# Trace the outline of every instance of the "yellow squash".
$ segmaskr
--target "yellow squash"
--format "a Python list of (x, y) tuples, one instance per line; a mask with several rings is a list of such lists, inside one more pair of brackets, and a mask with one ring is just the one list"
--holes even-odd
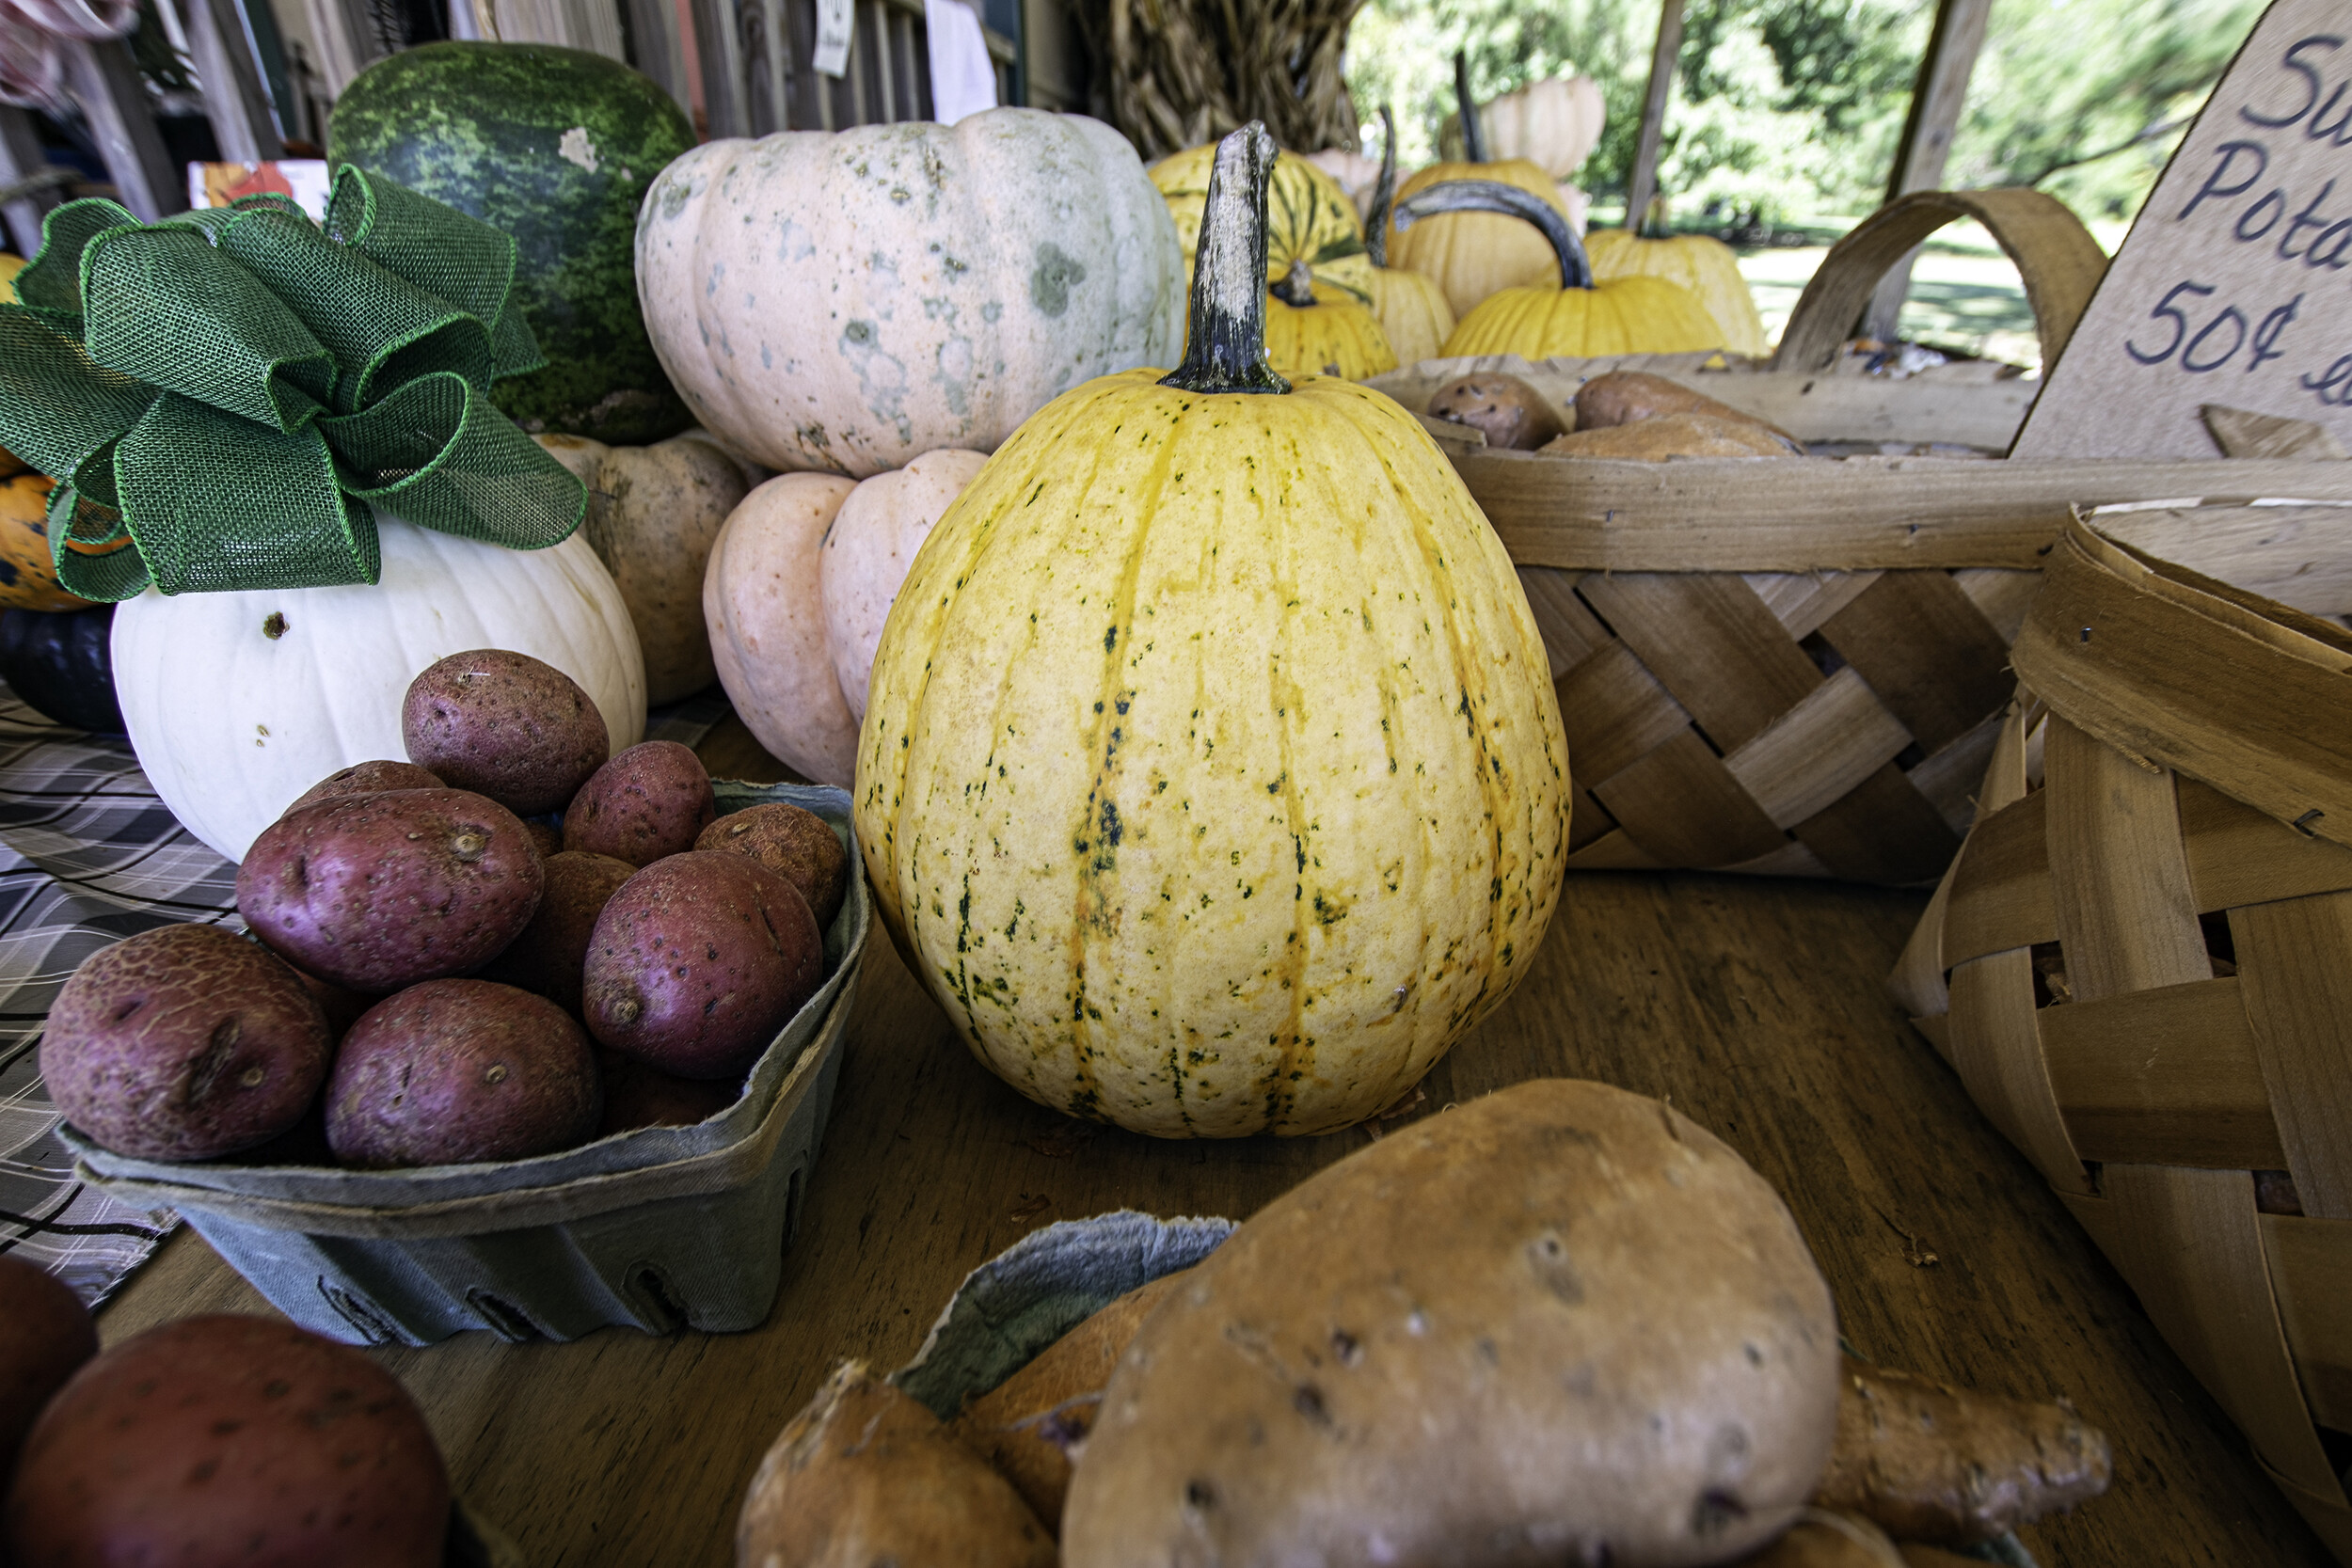
[(1357, 382), (1396, 368), (1399, 360), (1372, 309), (1346, 293), (1325, 285), (1304, 262), (1293, 264), (1289, 276), (1268, 292), (1265, 308), (1265, 351), (1268, 363), (1284, 377), (1323, 374)]
[[(1395, 266), (1423, 273), (1438, 282), (1454, 317), (1461, 318), (1500, 289), (1542, 280), (1555, 265), (1551, 248), (1524, 226), (1484, 211), (1450, 214), (1407, 231), (1400, 225), (1385, 236), (1387, 260)], [(1438, 184), (1471, 180), (1498, 182), (1522, 189), (1552, 207), (1565, 223), (1570, 217), (1553, 177), (1534, 163), (1516, 158), (1488, 161), (1475, 104), (1469, 92), (1466, 63), (1457, 53), (1455, 66), (1460, 121), (1469, 159), (1441, 162), (1412, 174), (1397, 193), (1400, 202)]]
[(1331, 377), (1286, 383), (1263, 363), (1263, 189), (1272, 140), (1254, 123), (1221, 143), (1204, 222), (1184, 366), (1101, 377), (1049, 404), (993, 455), (924, 543), (891, 610), (872, 673), (854, 785), (857, 832), (880, 909), (913, 967), (979, 1058), (1026, 1096), (1065, 1112), (1168, 1137), (1323, 1132), (1366, 1119), (1405, 1093), (1527, 973), (1556, 902), (1565, 841), (1567, 754), (1544, 649), (1510, 559), (1448, 463), (1411, 417), (1386, 396)]
[(1661, 279), (1644, 277), (1597, 284), (1576, 236), (1549, 206), (1521, 190), (1494, 182), (1466, 181), (1435, 187), (1399, 203), (1396, 222), (1411, 226), (1433, 214), (1470, 211), (1512, 214), (1541, 231), (1553, 250), (1559, 284), (1545, 282), (1502, 290), (1478, 306), (1459, 323), (1442, 351), (1447, 356), (1518, 354), (1532, 360), (1550, 356), (1583, 357), (1637, 353), (1672, 353), (1722, 348), (1724, 334), (1693, 295)]
[[(1279, 154), (1267, 186), (1267, 284), (1285, 278), (1295, 261), (1309, 264), (1319, 283), (1343, 291), (1364, 303), (1371, 302), (1373, 263), (1365, 254), (1362, 228), (1356, 207), (1337, 180), (1303, 158), (1287, 152)], [(1217, 144), (1211, 143), (1169, 156), (1146, 170), (1168, 206), (1186, 261), (1188, 282), (1205, 207), (1208, 185)]]
[(0, 609), (56, 611), (86, 608), (88, 602), (66, 591), (60, 584), (54, 562), (48, 515), (53, 482), (46, 476), (21, 469), (0, 483)]
[(1759, 357), (1772, 352), (1759, 312), (1731, 247), (1709, 236), (1639, 237), (1629, 230), (1614, 229), (1586, 234), (1584, 244), (1596, 281), (1606, 283), (1632, 277), (1656, 277), (1673, 283), (1695, 295), (1724, 332), (1724, 347), (1731, 352)]
[(1367, 221), (1366, 248), (1374, 263), (1372, 309), (1399, 363), (1411, 365), (1438, 355), (1455, 325), (1455, 316), (1441, 288), (1427, 274), (1402, 267), (1389, 268), (1387, 255), (1390, 217), (1395, 196), (1395, 130), (1391, 108), (1384, 103), (1379, 111), (1385, 133), (1385, 145)]

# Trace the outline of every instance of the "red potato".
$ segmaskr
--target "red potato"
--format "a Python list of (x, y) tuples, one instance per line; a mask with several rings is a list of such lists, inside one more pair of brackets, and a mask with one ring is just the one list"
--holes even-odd
[(237, 872), (238, 909), (257, 936), (310, 973), (354, 990), (383, 993), (421, 981), (468, 974), (499, 954), (527, 925), (541, 900), (545, 871), (521, 822), (509, 810), (476, 793), (442, 788), (327, 800), (283, 817), (259, 835)]
[(535, 657), (510, 650), (485, 649), (454, 654), (428, 667), (413, 680), (403, 702), (403, 739), (411, 760), (439, 774), (450, 785), (486, 796), (522, 816), (560, 810), (609, 757), (610, 730), (594, 701), (571, 676)]
[(718, 851), (694, 851), (669, 857), (637, 874), (613, 895), (596, 923), (584, 970), (584, 1017), (598, 1040), (677, 1076), (709, 1080), (739, 1079), (822, 981), (822, 940), (805, 900), (787, 879), (745, 857)]
[(703, 1081), (677, 1077), (607, 1047), (598, 1053), (604, 1085), (604, 1115), (598, 1130), (598, 1136), (652, 1126), (691, 1126), (706, 1120), (731, 1106), (740, 1097), (741, 1085), (737, 1080)]
[(23, 1568), (146, 1563), (183, 1568), (438, 1568), (444, 1548), (452, 1497), (445, 1467), (418, 1407), (397, 1382), (365, 1354), (273, 1319), (207, 1315), (168, 1323), (121, 1343), (83, 1367), (49, 1403), (29, 1436), (0, 1516), (0, 1542)]
[(344, 1037), (326, 1092), (326, 1139), (339, 1162), (365, 1168), (389, 1168), (529, 1158), (580, 1145), (594, 1135), (601, 1114), (601, 1081), (585, 1037), (567, 1013), (545, 998), (486, 980), (445, 979), (412, 986), (371, 1009)]
[(408, 761), (373, 760), (343, 768), (312, 786), (287, 808), (287, 814), (322, 800), (356, 795), (378, 794), (392, 790), (446, 787), (446, 781), (425, 768)]
[(81, 1365), (98, 1354), (99, 1342), (93, 1320), (74, 1291), (40, 1266), (16, 1255), (0, 1254), (0, 1482), (11, 1473), (21, 1444), (48, 1401)]
[(832, 827), (816, 814), (787, 802), (764, 802), (719, 818), (705, 828), (692, 847), (701, 850), (724, 850), (745, 855), (785, 876), (803, 894), (820, 928), (829, 927), (844, 900), (850, 873), (847, 852)]
[(694, 848), (696, 838), (717, 815), (709, 776), (691, 749), (673, 741), (648, 741), (618, 753), (586, 781), (564, 812), (564, 848), (610, 855), (638, 866)]
[(637, 872), (635, 866), (606, 855), (564, 850), (545, 861), (546, 885), (538, 910), (516, 940), (482, 971), (483, 977), (543, 995), (577, 1016), (582, 1006), (582, 971), (596, 922), (612, 895)]
[(294, 1127), (326, 1078), (333, 1045), (327, 1019), (299, 975), (271, 952), (216, 926), (179, 925), (145, 932), (91, 956), (66, 982), (49, 1014), (40, 1051), (41, 1071), (54, 1100), (72, 1123), (108, 1149), (137, 1158), (166, 1161), (204, 1160), (255, 1147)]

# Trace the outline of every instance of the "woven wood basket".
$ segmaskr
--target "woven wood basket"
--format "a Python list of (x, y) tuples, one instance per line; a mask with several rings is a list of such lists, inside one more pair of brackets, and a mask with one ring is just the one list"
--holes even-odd
[[(1547, 642), (1577, 782), (1567, 866), (1577, 869), (1712, 868), (1894, 883), (1932, 880), (1959, 847), (2013, 683), (2007, 657), (2047, 551), (2074, 504), (2289, 495), (2352, 501), (2352, 467), (2280, 461), (2026, 462), (1953, 456), (1601, 462), (1463, 449), (1453, 459), (1517, 562)], [(2105, 267), (2099, 248), (2063, 206), (2030, 190), (1909, 195), (1883, 209), (1834, 247), (1804, 296), (1771, 366), (1710, 373), (1650, 363), (1716, 397), (1769, 415), (1802, 437), (1933, 438), (1931, 420), (1948, 417), (1962, 444), (2009, 440), (2032, 382), (1924, 388), (1826, 373), (1882, 273), (1932, 231), (1962, 215), (1980, 220), (2017, 262), (2037, 314), (2045, 365), (2062, 349)], [(1424, 406), (1441, 366), (1427, 363), (1390, 384)], [(1626, 362), (1548, 363), (1556, 386)]]
[[(2152, 1320), (2243, 1428), (2267, 1468), (2340, 1559), (2352, 1563), (2352, 1514), (2342, 1478), (2352, 1456), (2352, 639), (2340, 625), (2229, 586), (2077, 523), (2061, 539), (2013, 653), (2024, 689), (1999, 724), (1979, 818), (1889, 985), (1988, 1115), (2039, 1168), (2137, 1292)], [(2285, 577), (2310, 611), (2352, 611), (2352, 508), (2249, 508), (2175, 516), (2172, 544), (2202, 549), (2265, 530), (2298, 537), (2312, 569)]]

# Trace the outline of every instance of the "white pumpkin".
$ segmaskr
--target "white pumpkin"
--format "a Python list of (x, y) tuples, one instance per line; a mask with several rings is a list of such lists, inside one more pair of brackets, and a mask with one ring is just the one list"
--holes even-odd
[(983, 454), (950, 449), (923, 454), (902, 469), (857, 483), (837, 476), (799, 473), (771, 479), (747, 496), (720, 531), (704, 582), (704, 610), (719, 676), (738, 714), (766, 750), (807, 779), (846, 787), (851, 783), (870, 668), (890, 606), (921, 544), (945, 510), (985, 464)]
[[(1543, 80), (1492, 101), (1478, 111), (1489, 160), (1523, 159), (1547, 171), (1555, 181), (1565, 181), (1581, 166), (1603, 134), (1606, 114), (1602, 92), (1592, 77), (1579, 76)], [(1439, 142), (1447, 158), (1460, 158), (1461, 135), (1457, 115), (1447, 118)]]
[(1307, 160), (1333, 179), (1355, 205), (1359, 217), (1367, 217), (1375, 194), (1381, 161), (1353, 150), (1335, 148), (1306, 154)]
[(364, 760), (405, 758), (400, 715), (408, 685), (425, 667), (452, 654), (490, 646), (529, 654), (566, 673), (596, 702), (615, 752), (642, 739), (645, 716), (644, 667), (628, 610), (611, 576), (579, 534), (543, 551), (515, 551), (388, 519), (378, 521), (382, 568), (378, 585), (162, 595), (152, 589), (119, 606), (111, 628), (111, 661), (126, 730), (144, 771), (165, 803), (194, 835), (231, 862), (297, 797), (330, 773)]
[(728, 446), (771, 467), (869, 476), (942, 447), (991, 451), (1053, 396), (1107, 372), (1173, 362), (1183, 323), (1184, 266), (1172, 221), (1131, 145), (1108, 127), (1083, 117), (1003, 107), (944, 125), (912, 122), (707, 142), (672, 163), (651, 187), (640, 213), (635, 261), (643, 312), (663, 368), (702, 423)]
[(889, 610), (919, 546), (948, 506), (987, 463), (985, 453), (947, 449), (919, 456), (903, 470), (879, 475), (859, 484), (842, 506), (824, 540), (820, 571), (820, 590), (828, 648), (840, 691), (854, 720), (862, 721), (866, 705), (869, 674)]

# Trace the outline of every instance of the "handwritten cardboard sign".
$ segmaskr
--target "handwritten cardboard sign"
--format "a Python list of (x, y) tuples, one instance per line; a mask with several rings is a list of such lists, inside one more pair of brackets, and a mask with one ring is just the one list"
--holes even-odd
[(2011, 451), (2016, 457), (2219, 456), (2199, 413), (2208, 404), (2315, 421), (2352, 445), (2352, 0), (2275, 0), (2222, 79), (2151, 196), (2056, 366)]
[(812, 65), (816, 71), (838, 78), (843, 77), (853, 40), (854, 18), (852, 0), (817, 0), (817, 41), (812, 55)]

